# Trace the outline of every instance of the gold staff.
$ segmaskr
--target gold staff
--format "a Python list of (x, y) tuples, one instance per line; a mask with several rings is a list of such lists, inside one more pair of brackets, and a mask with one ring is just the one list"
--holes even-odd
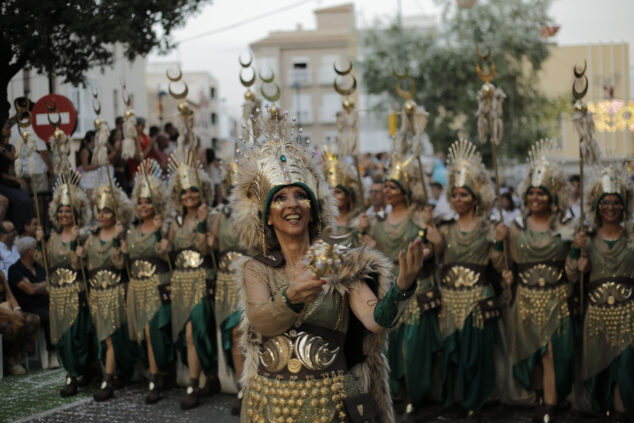
[[(27, 128), (32, 124), (32, 114), (30, 110), (30, 101), (26, 100), (27, 104), (23, 107), (16, 102), (15, 106), (17, 111), (18, 121), (18, 125), (21, 137), (27, 149), (28, 158), (27, 163), (31, 181), (31, 187), (34, 199), (37, 219), (39, 227), (43, 227), (40, 213), (39, 202), (34, 177), (34, 164), (32, 156), (36, 149), (35, 140)], [(49, 277), (48, 258), (43, 238), (40, 242), (41, 243), (43, 262), (46, 274), (46, 278), (48, 283)], [(21, 158), (18, 154), (18, 160)]]
[[(490, 142), (491, 147), (495, 181), (495, 186), (498, 210), (501, 222), (503, 222), (503, 214), (500, 195), (500, 182), (498, 170), (496, 150), (496, 145), (500, 143), (502, 136), (502, 101), (505, 96), (503, 92), (500, 88), (496, 88), (491, 82), (495, 75), (495, 65), (491, 58), (491, 51), (489, 47), (486, 55), (482, 56), (478, 48), (476, 48), (476, 54), (479, 60), (476, 66), (476, 71), (480, 79), (484, 82), (478, 94), (480, 105), (477, 113), (478, 117), (478, 129), (480, 141), (483, 143)], [(508, 269), (508, 254), (504, 240), (502, 240), (503, 245), (505, 269)], [(480, 61), (489, 62), (489, 73), (484, 73), (480, 65)]]

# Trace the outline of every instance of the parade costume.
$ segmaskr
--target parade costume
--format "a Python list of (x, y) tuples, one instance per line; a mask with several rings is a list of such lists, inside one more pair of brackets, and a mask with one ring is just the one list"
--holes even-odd
[(80, 227), (89, 221), (91, 216), (89, 201), (80, 186), (80, 176), (72, 170), (58, 177), (54, 188), (52, 201), (49, 205), (49, 218), (58, 231), (52, 231), (49, 239), (46, 244), (46, 251), (50, 272), (50, 285), (49, 283), (51, 341), (55, 345), (58, 356), (67, 372), (66, 384), (60, 393), (64, 396), (74, 395), (77, 391), (77, 378), (86, 375), (95, 358), (95, 330), (88, 307), (84, 281), (82, 279), (79, 259), (75, 252), (77, 240), (66, 242), (62, 239), (62, 228), (57, 217), (60, 207), (69, 207), (75, 215), (76, 223)]
[[(276, 421), (322, 421), (327, 422), (368, 421), (393, 422), (387, 380), (388, 366), (382, 351), (385, 347), (386, 334), (369, 334), (350, 311), (348, 291), (358, 283), (365, 282), (380, 298), (385, 296), (391, 282), (389, 262), (381, 255), (366, 248), (350, 250), (338, 258), (341, 265), (335, 273), (328, 276), (328, 287), (309, 305), (302, 310), (287, 301), (285, 295), (289, 282), (279, 244), (267, 217), (276, 192), (287, 186), (299, 186), (305, 191), (313, 217), (308, 227), (310, 242), (326, 249), (341, 250), (318, 240), (319, 229), (331, 223), (335, 212), (326, 182), (303, 141), (291, 141), (297, 138), (288, 118), (280, 115), (278, 107), (273, 106), (268, 111), (270, 119), (262, 124), (265, 140), (246, 145), (239, 162), (238, 183), (234, 186), (231, 203), (241, 246), (253, 257), (243, 257), (235, 265), (240, 286), (241, 303), (245, 311), (242, 323), (242, 345), (246, 352), (245, 368), (242, 379), (245, 389), (241, 422)], [(392, 288), (375, 310), (375, 320), (389, 326), (396, 320), (404, 302)]]
[(617, 196), (622, 206), (622, 216), (625, 221), (623, 235), (617, 240), (610, 241), (602, 239), (597, 232), (591, 236), (585, 248), (586, 253), (591, 265), (587, 287), (587, 306), (583, 331), (583, 347), (582, 376), (593, 401), (594, 410), (603, 414), (613, 410), (614, 386), (618, 385), (621, 397), (629, 418), (634, 419), (634, 299), (631, 294), (634, 287), (634, 228), (632, 222), (626, 222), (634, 207), (634, 186), (626, 179), (627, 171), (616, 165), (604, 167), (586, 193), (586, 209), (593, 225), (598, 229), (601, 225), (598, 208), (600, 200), (610, 194)]
[[(514, 300), (507, 313), (507, 334), (514, 375), (524, 389), (532, 390), (532, 373), (535, 366), (541, 364), (541, 357), (546, 353), (549, 342), (552, 346), (557, 399), (563, 402), (571, 391), (574, 373), (574, 333), (568, 300), (574, 289), (567, 279), (573, 271), (573, 265), (568, 253), (574, 230), (574, 223), (570, 220), (565, 220), (564, 215), (568, 202), (569, 188), (560, 166), (552, 160), (554, 148), (550, 141), (540, 141), (529, 151), (529, 167), (527, 175), (520, 188), (525, 203), (529, 188), (541, 188), (547, 193), (551, 206), (550, 229), (541, 233), (528, 227), (526, 217), (516, 219), (509, 232), (509, 250), (516, 268)], [(493, 254), (503, 254), (500, 250)]]
[[(490, 213), (494, 198), (493, 188), (479, 154), (471, 143), (465, 140), (454, 142), (449, 151), (448, 184), (447, 196), (450, 203), (455, 188), (465, 188), (476, 200), (474, 217), (477, 222), (473, 229), (465, 232), (460, 229), (458, 221), (454, 220), (439, 228), (443, 245), (441, 288), (442, 302), (438, 318), (440, 332), (444, 343), (442, 372), (443, 382), (443, 394), (445, 406), (452, 405), (456, 393), (459, 404), (467, 410), (478, 410), (495, 390), (495, 379), (494, 348), (498, 338), (497, 321), (489, 318), (486, 302), (495, 300), (491, 277), (492, 273), (490, 267), (495, 236), (495, 228), (487, 219)], [(498, 255), (495, 269), (502, 270), (502, 257)]]
[[(104, 363), (106, 359), (106, 341), (109, 337), (112, 342), (118, 374), (126, 380), (131, 374), (138, 356), (137, 345), (130, 339), (126, 313), (126, 288), (127, 276), (124, 270), (125, 258), (120, 248), (120, 242), (116, 237), (109, 241), (101, 241), (100, 236), (101, 229), (90, 234), (84, 245), (90, 287), (89, 302), (99, 344), (99, 357)], [(114, 187), (114, 195), (109, 185), (102, 185), (95, 191), (94, 198), (97, 212), (103, 209), (116, 213), (116, 218), (125, 228), (131, 220), (133, 215), (132, 204), (124, 192), (117, 187)], [(101, 390), (95, 395), (95, 399), (101, 400), (110, 398), (112, 394), (112, 383), (113, 375), (106, 374)]]
[[(148, 342), (144, 326), (148, 325), (152, 350), (158, 370), (164, 373), (168, 371), (175, 358), (175, 352), (172, 341), (171, 310), (168, 291), (170, 276), (168, 262), (169, 258), (166, 252), (159, 252), (159, 243), (162, 238), (162, 229), (151, 233), (144, 233), (141, 223), (129, 229), (126, 238), (131, 272), (127, 296), (127, 309), (130, 338), (141, 344)], [(155, 214), (163, 216), (169, 215), (165, 193), (167, 186), (161, 179), (161, 169), (154, 160), (146, 159), (139, 167), (132, 196), (136, 208), (142, 199), (150, 200)], [(146, 368), (148, 367), (147, 348), (141, 348)], [(151, 380), (150, 391), (156, 390), (156, 384)], [(157, 375), (149, 375), (151, 379), (156, 379)]]
[[(218, 383), (216, 375), (218, 366), (217, 359), (216, 324), (214, 314), (213, 298), (215, 287), (215, 274), (213, 270), (205, 237), (212, 224), (210, 215), (206, 220), (198, 222), (197, 218), (191, 219), (186, 218), (187, 211), (182, 204), (181, 197), (186, 190), (191, 190), (199, 193), (201, 205), (206, 199), (213, 199), (213, 186), (207, 175), (198, 168), (197, 161), (191, 152), (184, 154), (178, 148), (170, 157), (168, 167), (170, 177), (169, 190), (170, 198), (177, 215), (176, 222), (170, 227), (169, 236), (175, 256), (174, 267), (170, 282), (170, 291), (172, 315), (172, 336), (180, 353), (183, 364), (187, 364), (187, 356), (186, 325), (191, 321), (194, 346), (202, 369), (208, 378), (213, 378), (213, 383)], [(198, 390), (198, 380), (192, 380), (186, 394), (193, 396), (189, 405), (180, 404), (184, 408), (197, 406)]]

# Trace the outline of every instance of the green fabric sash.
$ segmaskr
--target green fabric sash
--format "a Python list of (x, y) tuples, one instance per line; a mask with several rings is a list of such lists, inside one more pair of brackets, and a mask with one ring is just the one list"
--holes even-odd
[(87, 306), (79, 309), (75, 322), (63, 334), (56, 345), (56, 352), (64, 368), (72, 378), (78, 378), (86, 373), (89, 368), (94, 362), (97, 342), (95, 336), (95, 329), (90, 316), (90, 312)]
[(608, 411), (613, 410), (614, 392), (613, 387), (618, 384), (622, 400), (629, 419), (634, 419), (634, 347), (631, 345), (613, 361), (608, 368), (587, 380), (585, 384), (591, 396), (594, 410), (603, 415)]
[(222, 348), (226, 358), (227, 363), (234, 371), (235, 369), (231, 352), (231, 347), (232, 333), (234, 328), (241, 322), (242, 318), (242, 310), (237, 310), (230, 315), (221, 325), (221, 332)]
[[(191, 311), (189, 320), (192, 324), (193, 337), (195, 348), (203, 370), (205, 374), (216, 374), (218, 370), (218, 366), (217, 347), (215, 329), (215, 320), (212, 306), (208, 298), (204, 297)], [(181, 361), (187, 366), (187, 346), (185, 330), (187, 323), (179, 333), (178, 338), (177, 347), (181, 355)]]
[[(172, 342), (171, 313), (171, 308), (170, 304), (162, 304), (156, 314), (149, 322), (149, 329), (151, 342), (155, 360), (159, 371), (164, 372), (168, 372), (176, 357), (176, 353), (175, 348)], [(149, 361), (147, 351), (147, 339), (144, 339), (142, 346), (139, 350), (145, 369), (149, 368)]]

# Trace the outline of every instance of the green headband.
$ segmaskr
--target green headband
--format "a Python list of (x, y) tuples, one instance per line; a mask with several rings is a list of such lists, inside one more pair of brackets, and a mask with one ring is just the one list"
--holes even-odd
[(267, 225), (268, 216), (269, 212), (270, 204), (274, 195), (280, 190), (288, 186), (297, 186), (305, 190), (309, 197), (311, 203), (312, 209), (312, 214), (315, 221), (319, 221), (319, 208), (318, 203), (316, 197), (306, 184), (301, 182), (297, 182), (289, 185), (280, 185), (275, 187), (269, 191), (266, 198), (263, 213), (263, 223)]

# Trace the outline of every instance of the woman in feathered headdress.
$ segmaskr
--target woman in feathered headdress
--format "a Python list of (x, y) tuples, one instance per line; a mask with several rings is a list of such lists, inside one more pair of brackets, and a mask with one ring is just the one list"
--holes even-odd
[(466, 140), (458, 140), (449, 148), (448, 184), (447, 197), (458, 218), (437, 229), (433, 224), (429, 225), (427, 236), (434, 246), (435, 253), (442, 261), (441, 292), (442, 296), (441, 310), (438, 316), (440, 331), (444, 343), (442, 376), (445, 407), (451, 405), (455, 397), (465, 410), (472, 412), (477, 411), (492, 394), (495, 387), (495, 376), (494, 349), (497, 337), (497, 321), (493, 318), (499, 316), (502, 304), (496, 300), (490, 265), (500, 272), (504, 264), (501, 255), (495, 255), (496, 261), (492, 260), (494, 248), (500, 249), (508, 231), (502, 222), (496, 229), (488, 221), (494, 198), (493, 188), (489, 177), (475, 146)]
[(412, 293), (415, 275), (422, 265), (423, 250), (420, 241), (410, 245), (406, 253), (400, 255), (400, 273), (396, 284), (392, 285), (391, 265), (380, 253), (364, 247), (346, 251), (319, 240), (320, 228), (332, 223), (334, 213), (333, 200), (319, 166), (306, 145), (297, 136), (288, 117), (281, 115), (277, 106), (272, 106), (263, 125), (264, 141), (245, 146), (239, 162), (238, 181), (231, 196), (232, 214), (242, 247), (253, 257), (246, 257), (235, 263), (244, 313), (242, 324), (242, 344), (247, 354), (242, 381), (245, 387), (241, 421), (276, 421), (280, 420), (341, 422), (366, 420), (393, 421), (387, 378), (388, 367), (383, 354), (387, 339), (384, 329), (395, 323)]
[[(168, 167), (170, 180), (168, 191), (172, 205), (177, 212), (176, 221), (170, 228), (168, 238), (176, 255), (175, 264), (170, 283), (170, 290), (172, 314), (172, 336), (180, 352), (182, 361), (188, 366), (190, 381), (181, 404), (181, 409), (190, 409), (197, 406), (200, 396), (210, 396), (220, 391), (217, 362), (216, 325), (214, 315), (213, 298), (215, 286), (215, 274), (211, 264), (207, 239), (212, 223), (206, 202), (213, 200), (213, 185), (208, 176), (199, 168), (199, 164), (191, 151), (185, 153), (179, 148), (169, 158)], [(202, 369), (207, 379), (204, 389), (199, 390), (199, 377)]]
[[(80, 176), (73, 171), (68, 171), (58, 177), (49, 206), (49, 217), (55, 228), (46, 242), (46, 251), (50, 274), (49, 292), (50, 296), (50, 319), (51, 341), (56, 347), (57, 354), (67, 372), (65, 386), (59, 391), (62, 397), (74, 396), (77, 392), (78, 384), (77, 379), (81, 376), (86, 376), (95, 358), (93, 353), (94, 337), (94, 329), (86, 299), (85, 282), (82, 278), (80, 263), (76, 250), (79, 240), (79, 228), (88, 223), (91, 217), (90, 205), (87, 196), (80, 187)], [(42, 227), (37, 227), (36, 236), (38, 241), (42, 241), (44, 234)]]
[[(574, 338), (571, 314), (568, 299), (573, 293), (573, 287), (569, 279), (576, 265), (573, 261), (573, 254), (570, 250), (574, 232), (574, 221), (564, 218), (568, 203), (569, 187), (559, 164), (555, 162), (554, 146), (551, 140), (542, 140), (532, 147), (529, 156), (527, 174), (520, 188), (527, 215), (515, 220), (509, 231), (509, 251), (518, 273), (514, 276), (516, 287), (515, 300), (507, 312), (507, 333), (514, 377), (524, 389), (541, 393), (543, 388), (543, 405), (535, 412), (535, 421), (553, 421), (557, 404), (565, 399), (571, 391), (574, 373)], [(540, 386), (532, 382), (540, 379), (544, 382)], [(494, 250), (494, 254), (503, 255), (501, 251)]]
[(125, 260), (121, 247), (121, 239), (125, 229), (132, 219), (133, 209), (130, 201), (124, 192), (117, 187), (112, 188), (107, 184), (96, 187), (93, 201), (95, 205), (98, 224), (97, 230), (89, 235), (83, 246), (77, 247), (77, 254), (86, 260), (90, 287), (89, 302), (99, 344), (99, 356), (104, 364), (105, 375), (100, 388), (94, 395), (95, 401), (104, 401), (113, 397), (114, 389), (113, 384), (116, 370), (122, 379), (127, 379), (132, 374), (137, 353), (135, 344), (130, 340), (125, 307), (125, 275), (123, 271)]
[(584, 231), (578, 233), (571, 254), (578, 259), (578, 268), (581, 272), (589, 274), (587, 288), (587, 310), (585, 316), (583, 332), (582, 377), (591, 396), (594, 410), (602, 414), (612, 414), (613, 422), (624, 422), (634, 418), (634, 337), (634, 242), (634, 226), (628, 219), (634, 209), (634, 186), (627, 178), (627, 171), (617, 163), (604, 165), (586, 192), (586, 209), (589, 213), (592, 230), (589, 240)]
[(165, 197), (166, 185), (161, 177), (162, 171), (157, 162), (147, 158), (139, 167), (132, 195), (139, 223), (129, 229), (120, 247), (130, 260), (130, 279), (128, 287), (127, 302), (128, 324), (131, 338), (141, 344), (145, 343), (147, 351), (147, 365), (149, 369), (149, 387), (145, 402), (151, 404), (160, 401), (159, 388), (175, 359), (175, 352), (172, 341), (171, 316), (168, 291), (170, 277), (168, 253), (171, 249), (168, 239), (163, 237), (163, 217), (170, 214), (165, 212), (167, 202)]
[[(429, 260), (424, 272), (419, 277), (415, 294), (410, 300), (394, 331), (390, 335), (388, 358), (391, 370), (390, 377), (390, 387), (394, 396), (406, 401), (406, 419), (414, 420), (416, 410), (430, 393), (432, 388), (432, 370), (434, 353), (441, 348), (441, 339), (439, 334), (437, 317), (434, 311), (439, 301), (438, 291), (434, 290), (433, 261)], [(413, 240), (420, 239), (427, 245), (426, 224), (420, 217), (422, 209), (426, 206), (428, 199), (426, 194), (428, 191), (416, 152), (420, 153), (420, 148), (409, 148), (409, 136), (413, 129), (404, 123), (401, 131), (395, 139), (394, 149), (384, 191), (386, 204), (391, 206), (391, 210), (387, 215), (380, 213), (371, 219), (363, 214), (360, 219), (361, 243), (377, 249), (392, 260), (394, 273), (398, 270), (398, 256)], [(425, 113), (409, 100), (404, 107), (404, 115), (410, 124)], [(419, 127), (414, 132), (419, 134), (423, 129)]]

